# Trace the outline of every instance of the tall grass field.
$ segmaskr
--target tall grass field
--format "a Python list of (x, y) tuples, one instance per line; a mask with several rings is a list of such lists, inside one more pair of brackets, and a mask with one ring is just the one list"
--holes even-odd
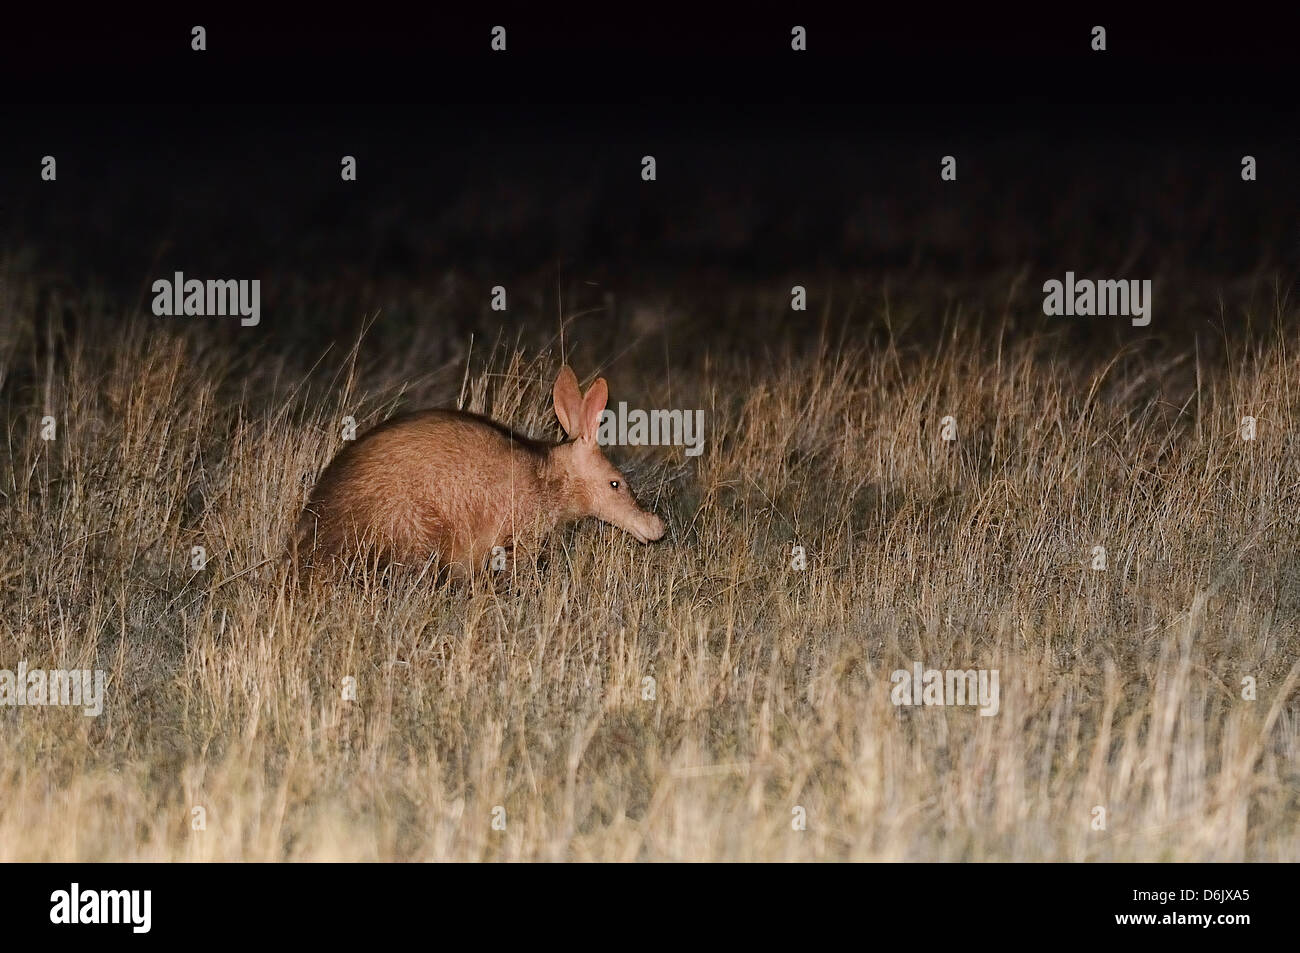
[[(518, 305), (531, 332), (452, 307), (428, 287), (375, 287), (334, 348), (273, 348), (229, 318), (156, 318), (146, 307), (83, 287), (57, 289), (16, 255), (0, 266), (0, 668), (102, 670), (103, 713), (65, 706), (0, 704), (0, 861), (258, 861), (1282, 861), (1300, 854), (1300, 311), (1277, 275), (1214, 288), (1178, 334), (1113, 318), (1045, 318), (1037, 276), (992, 276), (973, 287), (847, 279), (813, 300), (815, 334), (783, 336), (790, 285), (726, 286), (667, 302), (577, 287), (557, 302), (554, 273)], [(607, 452), (670, 531), (651, 547), (592, 520), (554, 534), (538, 561), (461, 586), (432, 574), (358, 568), (323, 585), (299, 586), (282, 554), (317, 476), (344, 444), (345, 417), (361, 433), (401, 410), (459, 405), (539, 439), (560, 440), (549, 388), (564, 361), (583, 379), (608, 378), (612, 405), (704, 411), (704, 447), (613, 446)], [(997, 707), (899, 702), (899, 675), (917, 670), (997, 672)], [(306, 324), (327, 304), (327, 288), (282, 286), (274, 307)]]

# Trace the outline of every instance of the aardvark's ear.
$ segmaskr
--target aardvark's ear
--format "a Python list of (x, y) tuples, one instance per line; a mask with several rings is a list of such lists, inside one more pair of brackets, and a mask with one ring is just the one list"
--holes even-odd
[(590, 442), (595, 440), (598, 434), (600, 419), (608, 401), (608, 387), (605, 378), (598, 378), (588, 390), (583, 401), (582, 414), (582, 438)]
[(565, 432), (573, 439), (581, 435), (579, 430), (583, 417), (583, 400), (576, 376), (568, 365), (564, 365), (557, 376), (553, 390), (553, 398), (555, 413)]

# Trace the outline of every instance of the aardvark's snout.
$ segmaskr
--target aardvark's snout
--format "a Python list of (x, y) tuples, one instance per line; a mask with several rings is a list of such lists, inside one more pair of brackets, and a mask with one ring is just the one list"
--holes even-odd
[(666, 530), (666, 525), (662, 519), (650, 513), (647, 523), (647, 531), (645, 535), (645, 542), (651, 542), (656, 541), (662, 538)]
[(646, 544), (656, 541), (662, 538), (666, 530), (666, 525), (662, 519), (652, 513), (642, 512), (625, 527), (629, 533), (641, 543)]

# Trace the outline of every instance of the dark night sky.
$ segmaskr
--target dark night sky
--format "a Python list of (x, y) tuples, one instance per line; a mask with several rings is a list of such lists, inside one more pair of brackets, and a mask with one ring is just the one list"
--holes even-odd
[[(0, 108), (0, 242), (36, 251), (42, 265), (131, 289), (153, 271), (200, 266), (207, 272), (319, 275), (360, 263), (368, 274), (419, 275), (440, 267), (537, 269), (560, 260), (610, 268), (711, 268), (760, 277), (811, 265), (835, 269), (926, 267), (964, 274), (1063, 260), (1234, 273), (1263, 264), (1295, 268), (1299, 137), (1294, 92), (1295, 15), (1247, 11), (1210, 20), (1097, 9), (1084, 14), (948, 12), (914, 5), (885, 12), (761, 4), (731, 14), (660, 5), (547, 13), (501, 6), (400, 12), (369, 4), (360, 12), (285, 14), (258, 9), (195, 14), (17, 9), (0, 38), (0, 80), (9, 92)], [(489, 28), (500, 21), (510, 30), (508, 54), (488, 51)], [(1260, 182), (1241, 184), (1238, 163), (1246, 152), (1260, 159)], [(638, 161), (647, 152), (658, 158), (659, 182), (641, 184)], [(58, 185), (38, 181), (39, 157), (58, 156)], [(939, 156), (958, 156), (959, 183), (939, 182)], [(810, 52), (789, 51), (789, 27), (808, 26)], [(358, 156), (359, 180), (339, 182), (339, 156)], [(1106, 53), (1087, 48), (1093, 22), (1109, 26)], [(191, 24), (207, 26), (209, 51), (189, 51)]]

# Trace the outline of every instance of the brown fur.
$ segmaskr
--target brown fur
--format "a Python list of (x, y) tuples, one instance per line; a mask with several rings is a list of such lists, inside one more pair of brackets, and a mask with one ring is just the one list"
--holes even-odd
[(528, 552), (559, 525), (590, 516), (612, 523), (646, 543), (663, 536), (663, 522), (637, 505), (622, 474), (606, 460), (594, 437), (609, 392), (603, 378), (595, 382), (584, 397), (567, 365), (558, 375), (554, 390), (555, 412), (572, 440), (554, 446), (521, 436), (485, 417), (453, 410), (430, 410), (390, 419), (341, 451), (324, 471), (298, 524), (292, 553), (308, 571), (334, 558), (372, 552), (385, 562), (422, 566), (432, 558), (462, 578), (487, 565), (494, 547)]

